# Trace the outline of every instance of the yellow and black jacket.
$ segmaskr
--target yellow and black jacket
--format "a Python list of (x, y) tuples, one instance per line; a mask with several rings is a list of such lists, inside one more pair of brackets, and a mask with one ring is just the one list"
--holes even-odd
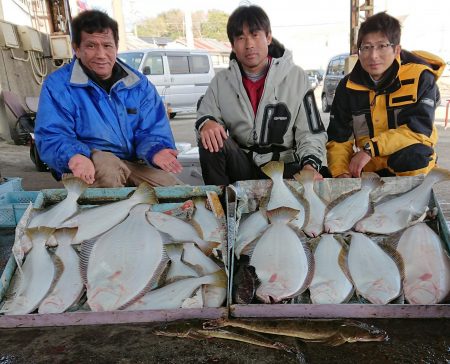
[[(434, 124), (435, 110), (440, 101), (440, 96), (436, 81), (445, 68), (445, 62), (430, 53), (401, 51), (400, 55), (386, 72), (385, 76), (376, 86), (358, 61), (351, 73), (342, 79), (337, 88), (331, 111), (327, 147), (328, 166), (333, 177), (349, 172), (348, 167), (356, 148), (362, 149), (367, 142), (371, 147), (372, 160), (365, 166), (364, 171), (374, 171), (387, 170), (394, 175), (415, 175), (428, 172), (435, 165), (436, 157), (434, 149), (438, 136)], [(410, 153), (417, 145), (419, 153), (426, 154), (416, 159)]]

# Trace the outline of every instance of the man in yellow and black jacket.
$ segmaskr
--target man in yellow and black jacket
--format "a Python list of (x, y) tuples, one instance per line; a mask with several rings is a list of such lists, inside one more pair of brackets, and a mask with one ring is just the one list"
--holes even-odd
[(327, 151), (328, 167), (333, 177), (359, 177), (362, 171), (376, 172), (382, 176), (409, 176), (427, 173), (434, 167), (437, 158), (434, 148), (438, 138), (434, 124), (435, 110), (441, 100), (436, 81), (445, 68), (445, 62), (438, 57), (426, 52), (418, 52), (412, 53), (402, 50), (400, 44), (400, 22), (384, 12), (372, 16), (362, 23), (358, 35), (358, 60), (351, 73), (342, 79), (337, 88), (331, 110), (329, 126), (327, 130), (328, 136)]

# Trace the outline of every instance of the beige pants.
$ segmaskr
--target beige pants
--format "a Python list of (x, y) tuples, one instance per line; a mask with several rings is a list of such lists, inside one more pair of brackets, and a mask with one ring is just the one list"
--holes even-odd
[(137, 186), (144, 181), (148, 183), (152, 186), (170, 186), (184, 184), (173, 174), (141, 163), (122, 160), (109, 152), (94, 150), (91, 156), (95, 169), (95, 183), (90, 187), (132, 187)]

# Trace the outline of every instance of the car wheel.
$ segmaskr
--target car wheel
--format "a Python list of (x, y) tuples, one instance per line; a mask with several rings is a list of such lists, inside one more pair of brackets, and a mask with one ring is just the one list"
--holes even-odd
[(175, 117), (177, 113), (173, 112), (169, 113), (169, 118), (171, 119), (175, 118)]
[(322, 97), (322, 111), (325, 112), (325, 113), (330, 111), (330, 105), (328, 103), (327, 98), (325, 94), (323, 94)]

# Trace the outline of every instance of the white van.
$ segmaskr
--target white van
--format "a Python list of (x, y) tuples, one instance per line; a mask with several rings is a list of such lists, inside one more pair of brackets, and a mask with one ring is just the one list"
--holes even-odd
[(172, 119), (177, 113), (188, 112), (196, 112), (197, 104), (199, 100), (205, 93), (207, 88), (215, 73), (213, 67), (211, 57), (207, 52), (199, 50), (150, 49), (120, 52), (118, 57), (127, 64), (143, 73), (155, 86), (166, 104)]

